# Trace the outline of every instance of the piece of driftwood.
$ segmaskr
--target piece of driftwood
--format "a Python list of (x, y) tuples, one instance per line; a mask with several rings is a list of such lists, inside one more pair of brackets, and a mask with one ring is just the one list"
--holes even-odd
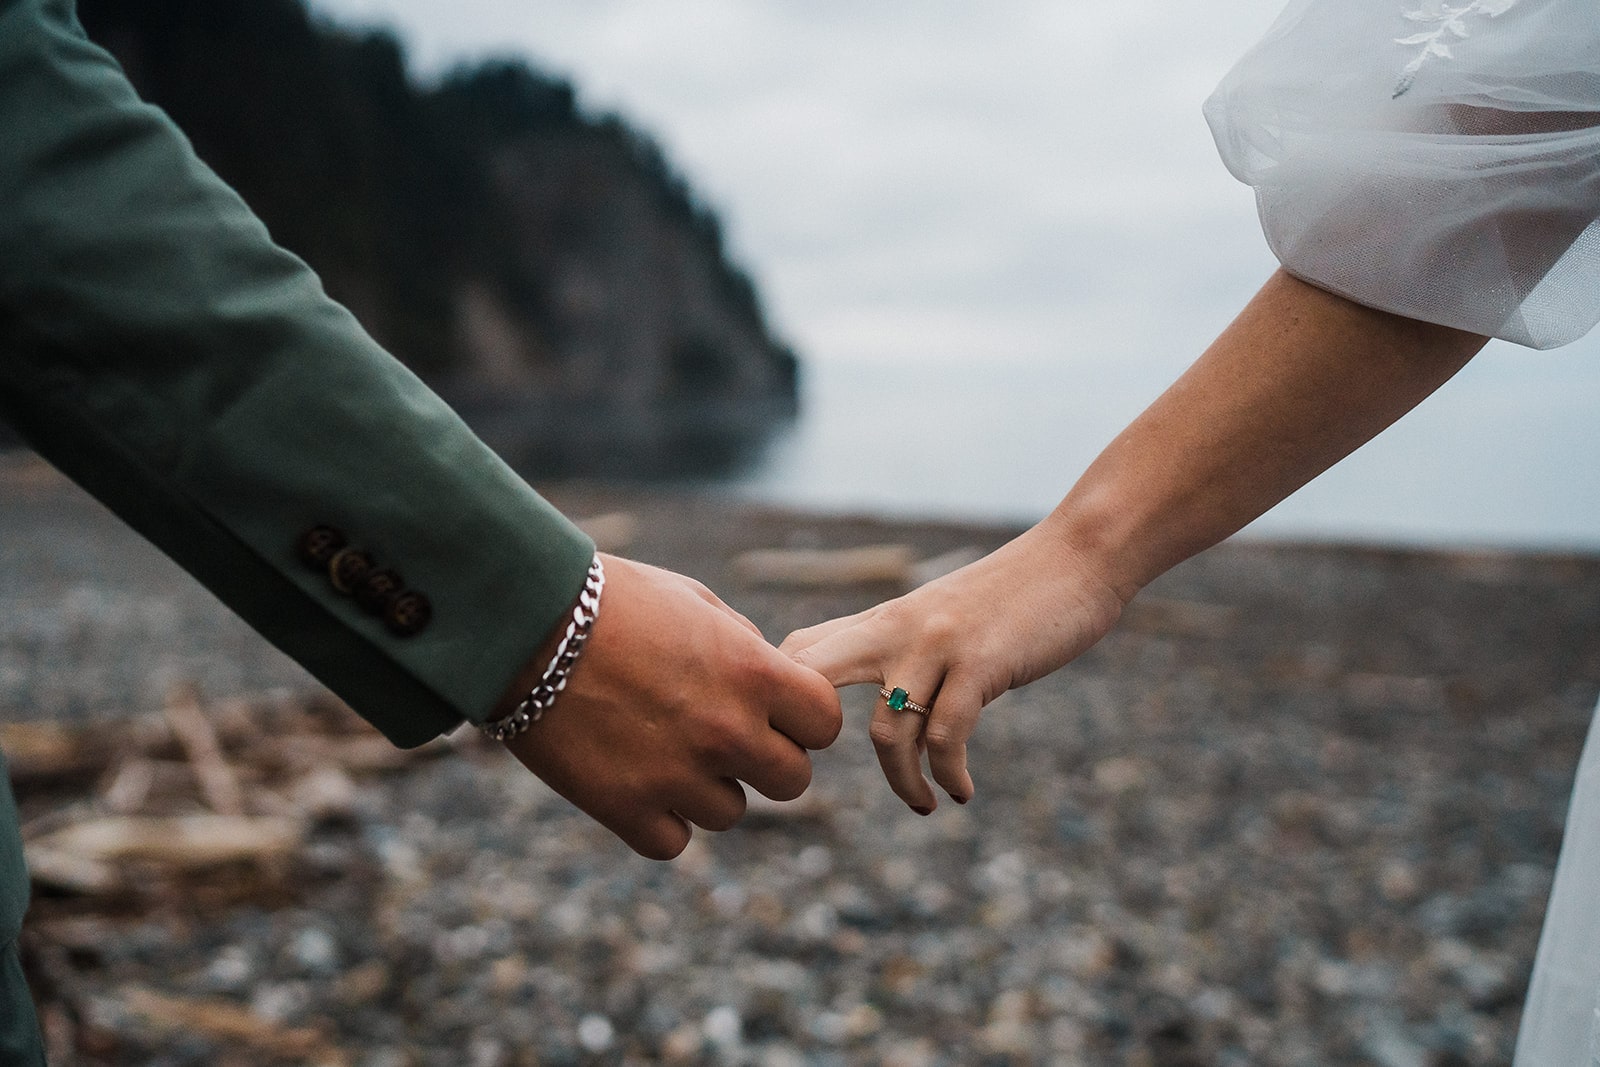
[(254, 745), (255, 755), (261, 762), (297, 772), (329, 766), (337, 767), (349, 773), (360, 773), (398, 769), (413, 761), (416, 750), (402, 750), (380, 736), (358, 737), (342, 737), (312, 734), (261, 737)]
[(5, 753), (14, 785), (21, 789), (34, 784), (98, 774), (109, 760), (109, 748), (85, 730), (73, 730), (56, 723), (22, 722), (0, 722), (0, 749)]
[(882, 544), (843, 549), (770, 549), (745, 552), (734, 559), (732, 568), (741, 581), (753, 585), (792, 587), (820, 587), (883, 584), (904, 588), (913, 584), (914, 548), (907, 544)]
[(36, 885), (83, 895), (102, 896), (117, 893), (124, 885), (119, 869), (110, 863), (37, 843), (29, 843), (24, 848), (31, 881)]
[[(101, 778), (96, 797), (103, 814), (132, 815), (174, 815), (194, 813), (212, 807), (200, 787), (192, 764), (187, 759), (155, 759), (132, 753), (109, 768)], [(258, 789), (241, 785), (245, 793), (242, 802), (246, 808), (243, 814), (264, 814), (253, 801)]]
[(328, 1067), (349, 1063), (349, 1057), (331, 1041), (324, 1031), (315, 1027), (286, 1027), (263, 1018), (240, 1005), (222, 999), (179, 997), (140, 987), (129, 987), (122, 990), (122, 1004), (130, 1014), (162, 1033), (190, 1031), (236, 1046), (242, 1046), (280, 1061)]
[(224, 756), (216, 733), (202, 709), (194, 687), (183, 686), (175, 689), (168, 699), (164, 712), (166, 720), (188, 759), (207, 805), (218, 814), (237, 816), (246, 813), (238, 778)]
[(472, 740), (399, 750), (341, 704), (323, 699), (297, 701), (278, 695), (232, 699), (203, 707), (193, 687), (174, 689), (163, 711), (106, 724), (2, 724), (0, 738), (11, 754), (26, 818), (22, 835), (34, 880), (41, 887), (122, 902), (132, 892), (228, 864), (245, 863), (278, 875), (304, 844), (309, 828), (324, 820), (350, 818), (357, 810), (360, 777), (399, 769), (419, 758), (436, 757)]
[(758, 826), (765, 822), (778, 824), (799, 820), (822, 820), (832, 815), (835, 808), (816, 790), (809, 790), (797, 798), (785, 801), (773, 800), (753, 789), (746, 789), (747, 803), (746, 812), (747, 826)]
[(141, 811), (155, 788), (160, 769), (157, 762), (140, 756), (135, 756), (124, 760), (110, 771), (100, 791), (99, 799), (104, 808), (113, 814), (132, 814)]
[(35, 853), (54, 854), (92, 862), (111, 863), (140, 859), (179, 870), (194, 870), (229, 862), (270, 860), (287, 855), (299, 846), (305, 830), (300, 820), (279, 816), (230, 816), (202, 814), (165, 817), (107, 816), (84, 819), (25, 843), (31, 866)]

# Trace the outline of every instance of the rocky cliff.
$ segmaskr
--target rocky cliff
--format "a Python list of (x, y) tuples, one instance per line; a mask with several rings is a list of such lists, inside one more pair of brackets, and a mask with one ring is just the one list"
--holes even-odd
[(568, 83), (511, 60), (464, 67), (432, 86), (411, 79), (400, 43), (385, 33), (355, 33), (314, 21), (299, 0), (79, 0), (86, 31), (116, 55), (142, 93), (169, 112), (208, 162), (250, 202), (282, 244), (304, 257), (381, 342), (443, 393), (497, 447), (522, 466), (544, 473), (641, 473), (738, 457), (795, 409), (797, 361), (767, 328), (754, 285), (726, 254), (717, 220), (649, 138), (614, 116), (586, 114)]

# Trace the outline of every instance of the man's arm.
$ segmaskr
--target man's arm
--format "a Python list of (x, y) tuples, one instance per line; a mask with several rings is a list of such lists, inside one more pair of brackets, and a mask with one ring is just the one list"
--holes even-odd
[[(101, 499), (398, 744), (417, 745), (466, 721), (483, 722), (508, 708), (583, 585), (593, 545), (492, 454), (426, 386), (379, 348), (298, 259), (275, 246), (244, 203), (201, 163), (165, 115), (139, 101), (112, 58), (84, 38), (66, 0), (0, 0), (0, 412), (46, 457)], [(688, 832), (671, 812), (728, 824), (733, 777), (792, 795), (810, 773), (801, 745), (827, 744), (837, 729), (838, 703), (825, 682), (766, 649), (736, 615), (689, 588), (658, 596), (636, 570), (619, 560), (594, 637), (552, 719), (518, 746), (525, 762), (566, 782), (564, 792), (642, 851), (658, 856), (680, 850)], [(614, 763), (632, 752), (584, 743), (583, 730), (639, 731), (649, 717), (659, 753), (716, 748), (719, 759), (681, 758), (670, 773), (621, 781)], [(675, 655), (617, 682), (632, 660), (653, 650)], [(530, 759), (527, 746), (546, 734), (572, 748)], [(612, 813), (611, 804), (658, 816), (648, 831)], [(639, 643), (652, 628), (673, 634), (673, 642)], [(783, 763), (767, 782), (759, 754)], [(602, 779), (613, 788), (602, 796), (583, 784)], [(705, 790), (721, 786), (722, 804), (705, 802)], [(756, 678), (779, 688), (758, 697)]]
[[(17, 0), (0, 7), (0, 408), (39, 452), (98, 496), (400, 744), (415, 745), (468, 719), (484, 719), (521, 662), (578, 593), (593, 546), (490, 453), (427, 388), (376, 345), (297, 258), (275, 246), (247, 206), (199, 160), (163, 113), (140, 102), (112, 59), (84, 38), (61, 0)], [(302, 560), (302, 541), (316, 528), (326, 528), (425, 599), (429, 617), (417, 632), (404, 635), (337, 588), (323, 563)]]

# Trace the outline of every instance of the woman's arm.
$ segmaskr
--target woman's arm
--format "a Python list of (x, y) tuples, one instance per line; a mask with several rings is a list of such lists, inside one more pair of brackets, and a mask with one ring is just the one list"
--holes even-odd
[(1089, 557), (1123, 602), (1160, 573), (1238, 530), (1393, 423), (1461, 369), (1488, 339), (1364, 307), (1300, 281), (1279, 270), (1197, 362), (1111, 443), (1043, 524), (1066, 546)]
[(934, 780), (961, 803), (973, 795), (965, 748), (983, 706), (1006, 690), (1044, 676), (1084, 652), (1113, 626), (1126, 603), (1155, 576), (1233, 533), (1384, 429), (1450, 378), (1480, 350), (1487, 338), (1376, 311), (1321, 290), (1279, 271), (1193, 366), (1108, 446), (1046, 519), (988, 557), (892, 602), (791, 635), (783, 648), (839, 685), (865, 683), (905, 687), (913, 700), (934, 705), (928, 719), (878, 703), (870, 733), (895, 793), (922, 814), (937, 805), (933, 791), (921, 772), (920, 747), (925, 744)]

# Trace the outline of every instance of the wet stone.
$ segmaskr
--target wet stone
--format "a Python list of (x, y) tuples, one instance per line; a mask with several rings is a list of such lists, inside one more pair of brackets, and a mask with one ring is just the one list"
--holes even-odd
[[(437, 754), (383, 770), (354, 769), (306, 848), (277, 876), (166, 884), (109, 903), (38, 893), (29, 919), (33, 959), (49, 978), (47, 1000), (108, 1050), (104, 1062), (225, 1064), (233, 1051), (205, 1035), (157, 1036), (132, 1008), (129, 989), (241, 1007), (273, 1028), (325, 1027), (335, 1061), (370, 1067), (446, 1064), (947, 1064), (1494, 1065), (1507, 1063), (1592, 694), (1568, 676), (1600, 677), (1600, 562), (1511, 556), (1488, 584), (1447, 555), (1229, 543), (1168, 574), (1149, 590), (1166, 606), (986, 712), (968, 752), (977, 795), (920, 819), (885, 786), (867, 735), (877, 689), (846, 689), (841, 739), (819, 754), (807, 807), (696, 840), (679, 862), (643, 861), (494, 748), (465, 736)], [(82, 563), (128, 544), (87, 509), (58, 501), (34, 515), (0, 509), (0, 722), (157, 710), (166, 690), (149, 679), (193, 676), (210, 701), (275, 688), (302, 702), (316, 692), (205, 596), (145, 557), (98, 592)], [(740, 586), (728, 563), (739, 551), (785, 544), (798, 529), (824, 547), (905, 541), (925, 559), (969, 545), (998, 546), (1012, 531), (785, 515), (692, 498), (556, 487), (556, 502), (577, 515), (628, 509), (640, 515), (637, 556), (700, 577), (771, 636), (872, 605), (882, 590), (790, 591)], [(55, 817), (48, 792), (19, 789), (27, 818)], [(93, 780), (66, 803), (95, 804)]]

